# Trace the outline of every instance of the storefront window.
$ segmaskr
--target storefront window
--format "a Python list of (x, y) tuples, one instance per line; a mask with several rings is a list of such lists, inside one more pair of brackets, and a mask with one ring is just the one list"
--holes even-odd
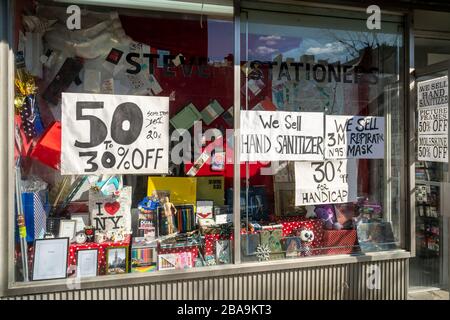
[(367, 30), (365, 17), (352, 12), (328, 11), (305, 14), (297, 7), (289, 9), (278, 7), (277, 14), (260, 10), (243, 10), (241, 29), (241, 146), (240, 151), (242, 184), (241, 201), (242, 228), (241, 243), (243, 261), (260, 261), (320, 255), (357, 254), (398, 248), (400, 240), (401, 190), (404, 153), (404, 133), (402, 88), (403, 49), (401, 20), (385, 15), (381, 30)]
[(232, 263), (233, 232), (231, 200), (233, 193), (233, 163), (227, 160), (232, 143), (227, 137), (227, 129), (233, 129), (233, 24), (231, 19), (203, 15), (84, 6), (66, 14), (67, 6), (46, 5), (32, 0), (16, 2), (16, 94), (14, 106), (16, 185), (15, 278), (16, 282), (130, 273), (144, 273), (166, 270), (179, 270)]

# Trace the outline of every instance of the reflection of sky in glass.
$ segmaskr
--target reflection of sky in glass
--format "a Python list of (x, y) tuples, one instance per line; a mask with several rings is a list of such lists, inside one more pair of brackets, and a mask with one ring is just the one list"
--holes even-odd
[(234, 47), (233, 38), (234, 30), (232, 21), (228, 21), (218, 20), (209, 19), (207, 23), (208, 33), (208, 58), (213, 61), (223, 61), (226, 56), (233, 53), (233, 45)]
[[(315, 61), (322, 60), (326, 60), (330, 63), (338, 61), (342, 63), (353, 59), (358, 56), (358, 50), (368, 46), (376, 47), (382, 44), (393, 46), (398, 46), (401, 38), (399, 34), (348, 31), (296, 26), (286, 26), (251, 23), (249, 26), (248, 45), (248, 60), (271, 60), (278, 55), (282, 54), (284, 58), (292, 58), (298, 61), (301, 55), (315, 55)], [(243, 44), (241, 52), (245, 53), (245, 40)]]

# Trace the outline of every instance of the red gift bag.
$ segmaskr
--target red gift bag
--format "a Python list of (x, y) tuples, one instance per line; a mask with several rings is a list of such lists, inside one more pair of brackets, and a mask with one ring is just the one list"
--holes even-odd
[(50, 125), (39, 140), (34, 148), (31, 153), (31, 158), (35, 159), (46, 165), (58, 170), (60, 166), (61, 150), (61, 124), (58, 120)]
[(357, 234), (356, 230), (324, 230), (323, 241), (323, 249), (321, 254), (326, 254), (330, 255), (335, 254), (349, 254), (354, 251), (357, 239)]

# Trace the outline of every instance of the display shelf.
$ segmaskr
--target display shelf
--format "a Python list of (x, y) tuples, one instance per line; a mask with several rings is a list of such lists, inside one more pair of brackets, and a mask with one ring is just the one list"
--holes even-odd
[(435, 186), (439, 187), (443, 184), (441, 182), (425, 180), (419, 179), (421, 180), (417, 179), (415, 180), (416, 184), (432, 185)]

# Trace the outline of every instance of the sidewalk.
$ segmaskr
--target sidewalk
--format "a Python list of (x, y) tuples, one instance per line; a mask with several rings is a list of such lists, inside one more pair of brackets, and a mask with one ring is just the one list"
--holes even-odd
[(408, 300), (449, 300), (449, 293), (448, 291), (440, 290), (434, 290), (432, 291), (426, 291), (412, 292), (408, 293)]

